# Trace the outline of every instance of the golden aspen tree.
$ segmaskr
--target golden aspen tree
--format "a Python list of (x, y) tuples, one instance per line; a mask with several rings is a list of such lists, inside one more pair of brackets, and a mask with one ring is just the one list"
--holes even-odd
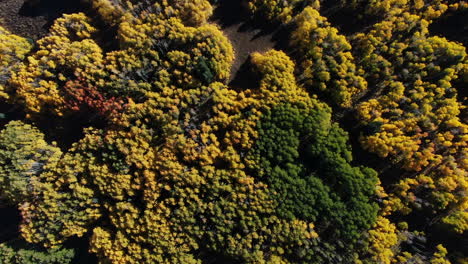
[(64, 114), (64, 101), (62, 87), (68, 80), (83, 76), (92, 75), (99, 70), (103, 57), (101, 48), (91, 39), (92, 34), (96, 32), (96, 29), (90, 25), (90, 19), (86, 17), (82, 12), (77, 14), (65, 15), (55, 21), (48, 35), (37, 42), (38, 50), (33, 54), (27, 58), (27, 62), (20, 66), (17, 72), (12, 75), (11, 81), (9, 86), (11, 90), (9, 93), (12, 100), (19, 102), (24, 105), (25, 111), (30, 114), (37, 114), (43, 112), (51, 112), (60, 116)]
[(350, 107), (353, 101), (353, 97), (367, 89), (367, 81), (361, 76), (361, 72), (354, 63), (354, 58), (351, 52), (351, 46), (345, 36), (339, 34), (337, 29), (331, 26), (325, 17), (322, 17), (318, 11), (308, 6), (303, 12), (296, 16), (294, 22), (296, 27), (291, 36), (291, 45), (297, 50), (300, 55), (298, 59), (298, 66), (299, 80), (303, 81), (312, 93), (318, 92), (322, 92), (329, 96), (332, 103), (342, 107)]
[[(467, 126), (459, 119), (463, 104), (457, 100), (457, 91), (453, 84), (460, 79), (466, 66), (466, 50), (463, 46), (440, 37), (428, 37), (428, 21), (410, 13), (404, 13), (400, 16), (393, 16), (375, 25), (368, 35), (359, 34), (355, 36), (356, 49), (364, 55), (362, 62), (370, 84), (381, 89), (374, 98), (362, 103), (357, 107), (358, 115), (366, 127), (360, 139), (364, 148), (381, 156), (389, 158), (395, 163), (400, 163), (404, 169), (418, 172), (415, 177), (405, 178), (397, 183), (395, 192), (390, 193), (390, 200), (394, 209), (409, 214), (413, 208), (430, 208), (437, 215), (444, 215), (442, 222), (454, 224), (451, 217), (464, 217), (459, 213), (466, 210), (466, 171), (466, 136)], [(453, 226), (455, 232), (461, 232), (462, 223), (459, 227)]]
[(382, 16), (396, 16), (400, 15), (404, 12), (409, 12), (420, 16), (428, 20), (432, 20), (441, 16), (450, 10), (454, 10), (466, 8), (468, 4), (466, 1), (462, 0), (458, 1), (442, 0), (384, 0), (380, 1), (358, 0), (341, 0), (340, 3), (343, 8), (353, 8), (357, 12), (361, 11), (371, 15)]
[(368, 231), (368, 241), (369, 245), (366, 249), (365, 254), (370, 254), (370, 259), (363, 262), (364, 263), (377, 263), (388, 264), (392, 263), (393, 258), (395, 254), (395, 247), (398, 246), (399, 240), (398, 235), (398, 231), (395, 224), (391, 223), (388, 219), (380, 215), (377, 220), (372, 229)]
[(11, 76), (12, 72), (16, 71), (19, 64), (21, 62), (25, 59), (27, 54), (31, 51), (32, 45), (27, 39), (12, 34), (7, 30), (0, 26), (0, 98), (7, 99), (9, 98), (8, 90), (6, 85)]
[(265, 0), (249, 0), (248, 4), (250, 12), (256, 16), (258, 16), (269, 21), (285, 23), (289, 22), (293, 19), (295, 15), (301, 12), (305, 7), (309, 6), (317, 10), (320, 8), (320, 0), (297, 0), (287, 1)]

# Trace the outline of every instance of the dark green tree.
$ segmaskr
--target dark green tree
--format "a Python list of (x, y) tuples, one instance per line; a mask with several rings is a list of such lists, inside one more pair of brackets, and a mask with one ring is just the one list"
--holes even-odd
[(372, 200), (377, 182), (377, 174), (374, 170), (364, 167), (355, 167), (351, 166), (352, 156), (347, 133), (333, 123), (329, 112), (322, 109), (306, 109), (290, 104), (284, 104), (275, 107), (271, 111), (267, 111), (258, 125), (259, 129), (259, 139), (248, 157), (254, 161), (252, 168), (257, 176), (268, 184), (275, 193), (276, 198), (280, 205), (277, 212), (279, 216), (288, 219), (299, 219), (315, 223), (319, 236), (326, 243), (330, 241), (339, 246), (338, 242), (347, 243), (346, 248), (350, 249), (354, 243), (358, 241), (363, 231), (369, 229), (376, 219), (378, 207)]

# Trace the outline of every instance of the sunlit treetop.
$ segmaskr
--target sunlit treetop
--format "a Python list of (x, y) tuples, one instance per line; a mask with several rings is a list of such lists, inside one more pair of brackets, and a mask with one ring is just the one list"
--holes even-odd
[(4, 28), (0, 26), (0, 99), (8, 99), (8, 94), (6, 93), (6, 89), (5, 85), (11, 76), (12, 72), (16, 70), (19, 63), (24, 59), (31, 49), (33, 45), (26, 39), (12, 34)]
[(34, 186), (34, 182), (47, 167), (55, 165), (61, 157), (62, 153), (59, 148), (53, 144), (49, 144), (44, 140), (44, 136), (37, 128), (19, 121), (12, 121), (6, 125), (0, 133), (0, 196), (7, 199), (10, 203), (18, 203), (26, 201), (32, 198)]

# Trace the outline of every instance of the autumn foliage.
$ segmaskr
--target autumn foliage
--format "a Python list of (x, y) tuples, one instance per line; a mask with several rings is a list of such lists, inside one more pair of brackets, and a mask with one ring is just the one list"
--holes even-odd
[(81, 79), (76, 81), (71, 81), (66, 83), (64, 87), (65, 107), (71, 111), (79, 112), (83, 112), (91, 115), (95, 113), (101, 117), (116, 117), (119, 113), (124, 111), (125, 105), (124, 100), (113, 97), (106, 97), (95, 87), (89, 87)]
[[(466, 253), (436, 234), (444, 232), (455, 240), (467, 233), (467, 150), (468, 135), (462, 91), (468, 80), (468, 58), (464, 44), (431, 34), (430, 26), (435, 20), (467, 8), (465, 1), (341, 0), (332, 4), (317, 0), (272, 1), (262, 0), (245, 1), (249, 19), (283, 27), (288, 33), (283, 49), (251, 53), (244, 72), (254, 78), (248, 87), (232, 87), (229, 83), (235, 50), (219, 26), (210, 20), (215, 10), (223, 1), (194, 0), (186, 1), (148, 0), (142, 1), (86, 0), (90, 13), (67, 14), (55, 20), (47, 34), (33, 44), (0, 27), (0, 104), (11, 105), (19, 109), (17, 118), (0, 129), (0, 199), (6, 205), (19, 208), (21, 240), (0, 241), (0, 263), (73, 263), (72, 239), (82, 238), (90, 245), (85, 249), (102, 263), (282, 263), (385, 263), (454, 263), (466, 259)], [(330, 12), (339, 9), (357, 12), (356, 21), (379, 16), (377, 21), (351, 34), (340, 30)], [(82, 126), (70, 135), (61, 134), (64, 125), (76, 122)], [(108, 39), (102, 39), (110, 32), (115, 35)]]

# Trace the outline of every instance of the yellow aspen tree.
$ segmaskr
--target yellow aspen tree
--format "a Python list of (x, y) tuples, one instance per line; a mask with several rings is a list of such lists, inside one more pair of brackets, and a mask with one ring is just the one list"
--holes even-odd
[(298, 67), (299, 80), (303, 82), (311, 93), (325, 93), (329, 98), (332, 103), (342, 107), (351, 107), (354, 97), (367, 89), (367, 81), (361, 76), (361, 72), (354, 62), (354, 58), (351, 52), (351, 46), (345, 36), (339, 34), (337, 29), (331, 26), (325, 17), (321, 16), (319, 12), (311, 7), (306, 7), (303, 12), (296, 16), (294, 21), (295, 29), (292, 33), (291, 40), (291, 44), (297, 51), (300, 55), (298, 59)]
[(10, 33), (9, 31), (4, 28), (0, 26), (0, 93), (0, 98), (9, 99), (11, 92), (7, 87), (7, 83), (12, 73), (16, 71), (19, 66), (19, 63), (23, 61), (32, 48), (32, 44), (26, 39)]

